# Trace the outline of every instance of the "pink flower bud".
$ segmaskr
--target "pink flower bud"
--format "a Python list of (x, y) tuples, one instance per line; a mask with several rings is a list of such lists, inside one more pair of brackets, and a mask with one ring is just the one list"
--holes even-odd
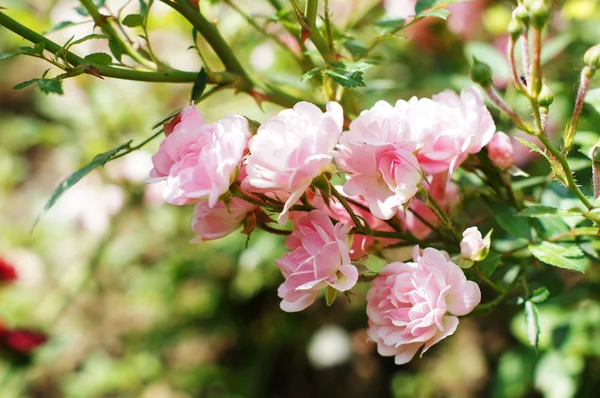
[(5, 283), (10, 283), (14, 282), (17, 278), (17, 273), (13, 265), (12, 265), (6, 261), (1, 258), (0, 259), (0, 284)]
[(514, 163), (514, 150), (511, 138), (502, 132), (497, 132), (492, 138), (488, 145), (487, 145), (489, 157), (495, 165), (502, 169), (509, 169)]
[(470, 260), (475, 261), (479, 261), (483, 259), (487, 255), (488, 247), (481, 234), (477, 227), (470, 227), (463, 232), (463, 238), (460, 244), (461, 250), (461, 257)]
[(465, 274), (457, 265), (448, 260), (444, 253), (434, 248), (425, 248), (421, 254), (417, 245), (413, 251), (413, 262), (404, 263), (396, 262), (388, 264), (373, 282), (367, 296), (367, 314), (369, 318), (368, 336), (377, 344), (379, 354), (383, 356), (395, 356), (395, 364), (406, 364), (420, 349), (422, 355), (432, 346), (449, 335), (453, 334), (459, 323), (457, 316), (462, 316), (471, 312), (481, 301), (481, 293), (477, 284), (466, 279)]

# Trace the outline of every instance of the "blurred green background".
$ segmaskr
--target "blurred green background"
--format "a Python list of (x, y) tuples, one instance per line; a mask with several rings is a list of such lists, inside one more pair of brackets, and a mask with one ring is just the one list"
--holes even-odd
[[(11, 86), (42, 74), (49, 66), (33, 58), (17, 57), (0, 63), (0, 256), (15, 266), (20, 277), (14, 285), (0, 286), (0, 322), (11, 327), (26, 327), (44, 331), (51, 338), (29, 361), (19, 364), (0, 358), (0, 397), (454, 397), (594, 397), (600, 387), (600, 287), (597, 272), (582, 282), (580, 275), (559, 272), (548, 282), (553, 297), (540, 306), (542, 333), (539, 353), (528, 347), (522, 308), (509, 302), (485, 317), (464, 317), (456, 333), (407, 366), (395, 366), (392, 359), (379, 357), (366, 337), (365, 286), (355, 288), (351, 301), (339, 299), (329, 308), (322, 299), (302, 313), (288, 314), (280, 310), (276, 289), (283, 279), (273, 261), (284, 253), (283, 239), (258, 231), (247, 242), (245, 234), (234, 234), (220, 241), (190, 244), (193, 206), (175, 207), (163, 203), (159, 186), (148, 186), (145, 182), (159, 140), (90, 174), (64, 196), (31, 233), (32, 224), (58, 182), (96, 155), (131, 139), (138, 142), (151, 135), (154, 123), (188, 102), (190, 85), (138, 83), (82, 76), (64, 81), (64, 96), (45, 96), (32, 88), (16, 91)], [(454, 10), (448, 24), (436, 19), (418, 24), (404, 39), (386, 41), (377, 53), (383, 64), (366, 71), (367, 88), (356, 90), (364, 110), (380, 99), (392, 101), (468, 86), (468, 62), (472, 54), (493, 65), (497, 86), (505, 87), (509, 70), (503, 53), (506, 41), (504, 33), (514, 3), (507, 1), (476, 1)], [(557, 100), (551, 109), (550, 129), (559, 135), (572, 107), (583, 51), (600, 40), (600, 4), (593, 0), (555, 1), (556, 11), (545, 49), (545, 74)], [(244, 65), (266, 78), (310, 92), (310, 83), (300, 83), (301, 73), (283, 52), (255, 32), (224, 3), (201, 1), (202, 8), (214, 19)], [(201, 64), (191, 46), (191, 29), (183, 18), (157, 3), (150, 16), (151, 40), (158, 56), (182, 70), (198, 71)], [(84, 19), (73, 11), (77, 1), (0, 1), (8, 15), (41, 33), (62, 20)], [(267, 103), (261, 110), (249, 96), (222, 91), (198, 105), (207, 120), (212, 121), (235, 112), (262, 122), (280, 109)], [(580, 147), (597, 139), (600, 114), (586, 104), (581, 124)], [(342, 30), (347, 18), (363, 1), (330, 1), (335, 23)], [(92, 33), (92, 22), (48, 34), (57, 43)], [(262, 21), (274, 13), (268, 2), (248, 1), (235, 2)], [(0, 52), (28, 43), (0, 27)], [(524, 149), (519, 157), (532, 173), (548, 173), (546, 164), (535, 162)], [(77, 54), (106, 51), (106, 42), (95, 40), (77, 46)], [(351, 34), (368, 42), (374, 33), (371, 24), (363, 24)], [(506, 97), (526, 116), (527, 110), (510, 87)], [(510, 131), (511, 125), (494, 111), (499, 130)], [(579, 181), (589, 181), (590, 173), (582, 170)], [(387, 253), (389, 258), (402, 259), (403, 253)], [(116, 10), (124, 1), (107, 2)], [(559, 201), (565, 193), (555, 189)], [(385, 263), (371, 258), (376, 267)]]

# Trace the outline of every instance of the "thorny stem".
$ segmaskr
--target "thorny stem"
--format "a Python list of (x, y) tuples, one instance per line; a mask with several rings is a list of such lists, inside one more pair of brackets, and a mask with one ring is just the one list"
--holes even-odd
[(138, 63), (148, 69), (152, 70), (156, 70), (156, 64), (145, 58), (126, 41), (116, 31), (109, 21), (102, 15), (101, 15), (96, 6), (91, 0), (79, 0), (82, 5), (88, 12), (93, 19), (96, 25), (100, 27), (105, 34), (111, 39), (115, 41), (123, 51)]

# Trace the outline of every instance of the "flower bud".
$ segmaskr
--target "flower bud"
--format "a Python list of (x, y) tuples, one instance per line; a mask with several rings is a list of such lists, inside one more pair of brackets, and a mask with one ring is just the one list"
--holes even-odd
[(523, 4), (520, 4), (513, 10), (512, 15), (514, 21), (519, 22), (525, 25), (529, 24), (529, 13), (527, 9)]
[(463, 233), (463, 238), (460, 244), (462, 258), (473, 261), (480, 261), (486, 258), (489, 252), (490, 245), (491, 231), (484, 239), (477, 227), (469, 227)]
[(590, 159), (595, 163), (600, 163), (600, 142), (599, 142), (590, 149), (589, 155)]
[(483, 87), (487, 87), (491, 85), (492, 81), (492, 72), (490, 68), (487, 64), (481, 62), (474, 57), (473, 58), (473, 63), (471, 67), (470, 74), (473, 81)]
[(585, 65), (594, 70), (600, 68), (600, 44), (598, 44), (588, 49), (585, 53), (583, 58)]
[(17, 280), (17, 273), (13, 265), (4, 260), (0, 256), (0, 284), (7, 283), (11, 283)]
[(550, 20), (551, 16), (551, 10), (549, 2), (545, 0), (533, 0), (528, 2), (527, 7), (529, 11), (529, 15), (530, 21), (533, 26), (538, 29), (542, 29)]
[(538, 102), (540, 106), (544, 107), (548, 107), (553, 103), (554, 99), (554, 97), (552, 93), (546, 85), (543, 85), (540, 93), (538, 97)]
[(487, 146), (488, 150), (488, 156), (497, 167), (504, 170), (510, 168), (514, 163), (514, 150), (511, 138), (502, 132), (496, 132)]
[(519, 36), (525, 32), (524, 25), (518, 21), (514, 19), (512, 19), (509, 23), (507, 30), (510, 36), (513, 40), (516, 40)]

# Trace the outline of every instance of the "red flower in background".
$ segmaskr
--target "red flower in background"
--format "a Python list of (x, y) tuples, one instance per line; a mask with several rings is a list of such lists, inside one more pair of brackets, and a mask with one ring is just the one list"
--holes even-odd
[(29, 329), (8, 329), (0, 322), (0, 348), (7, 348), (14, 352), (29, 355), (33, 353), (38, 347), (45, 343), (48, 339), (47, 334)]
[(5, 283), (10, 283), (16, 280), (17, 278), (17, 273), (14, 267), (9, 263), (4, 260), (5, 259), (0, 258), (0, 284)]

